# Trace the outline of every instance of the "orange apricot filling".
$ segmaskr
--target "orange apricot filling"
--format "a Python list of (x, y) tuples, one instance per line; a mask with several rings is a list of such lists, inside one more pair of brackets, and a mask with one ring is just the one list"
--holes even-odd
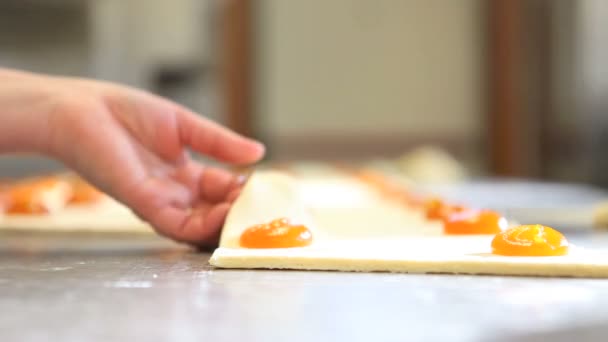
[(491, 244), (493, 253), (506, 256), (559, 256), (568, 254), (569, 244), (565, 237), (559, 232), (547, 226), (537, 224), (535, 225), (524, 225), (511, 228), (496, 235)]
[(504, 218), (498, 213), (488, 210), (476, 211), (476, 209), (453, 214), (444, 221), (444, 233), (454, 235), (477, 234), (496, 234), (506, 229), (508, 224), (505, 218)]
[(363, 169), (356, 173), (356, 177), (363, 182), (372, 187), (379, 190), (385, 188), (388, 182), (385, 176), (377, 171), (367, 170)]
[(70, 204), (84, 204), (95, 203), (103, 198), (103, 193), (87, 182), (82, 179), (76, 177), (72, 179), (71, 178), (70, 183), (72, 187), (72, 196), (69, 201)]
[(387, 199), (399, 202), (409, 207), (418, 208), (424, 206), (426, 200), (420, 195), (410, 192), (407, 187), (391, 179), (379, 172), (364, 169), (359, 171), (355, 174), (358, 179), (373, 189), (382, 196)]
[(439, 199), (433, 198), (428, 200), (424, 204), (426, 218), (430, 220), (445, 220), (453, 214), (465, 211), (466, 209), (464, 206), (448, 204)]
[(279, 218), (268, 223), (255, 225), (245, 230), (240, 237), (240, 246), (247, 248), (288, 248), (309, 246), (312, 242), (312, 233), (308, 228), (302, 225), (292, 225), (289, 220), (285, 218)]
[(7, 214), (44, 214), (56, 211), (64, 208), (71, 196), (71, 188), (68, 183), (60, 179), (52, 177), (41, 178), (28, 180), (12, 185), (6, 192), (7, 203), (5, 209)]

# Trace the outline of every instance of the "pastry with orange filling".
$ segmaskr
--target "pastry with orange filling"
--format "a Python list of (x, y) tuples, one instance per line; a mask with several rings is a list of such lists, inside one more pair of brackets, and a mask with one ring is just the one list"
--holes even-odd
[(507, 220), (498, 213), (488, 210), (468, 210), (450, 215), (444, 222), (444, 233), (454, 235), (479, 234), (496, 234), (506, 229), (508, 225)]
[(569, 244), (565, 237), (559, 232), (550, 227), (545, 226), (538, 224), (533, 225), (524, 225), (511, 228), (496, 235), (491, 244), (493, 254), (509, 256), (560, 256), (568, 254)]
[(291, 224), (289, 220), (285, 218), (279, 218), (268, 223), (255, 225), (245, 230), (240, 237), (240, 243), (241, 247), (250, 248), (288, 248), (309, 246), (312, 242), (312, 233), (308, 228), (302, 225), (297, 225)]
[(379, 172), (365, 169), (359, 171), (355, 174), (358, 179), (373, 189), (385, 198), (389, 200), (400, 201), (408, 205), (412, 202), (412, 198), (413, 196), (406, 187), (398, 183)]
[(375, 171), (369, 170), (363, 170), (357, 171), (356, 176), (359, 180), (375, 189), (380, 190), (385, 187), (386, 187), (387, 183), (386, 177), (380, 173)]
[(88, 204), (95, 203), (99, 201), (103, 198), (104, 194), (92, 185), (81, 178), (76, 176), (72, 176), (68, 180), (72, 188), (72, 195), (69, 201), (70, 204)]
[(57, 177), (45, 177), (25, 180), (11, 185), (5, 192), (7, 200), (6, 214), (45, 214), (55, 212), (64, 208), (72, 196), (72, 192), (71, 187), (68, 182)]
[(466, 207), (459, 205), (454, 205), (446, 203), (438, 198), (432, 198), (425, 201), (424, 205), (426, 218), (430, 220), (445, 220), (453, 214), (465, 211)]

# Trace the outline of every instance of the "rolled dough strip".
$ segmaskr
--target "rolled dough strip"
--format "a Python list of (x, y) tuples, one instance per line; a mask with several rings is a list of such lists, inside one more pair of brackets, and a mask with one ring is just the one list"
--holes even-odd
[[(377, 271), (415, 273), (447, 273), (579, 277), (608, 277), (608, 251), (596, 251), (573, 248), (569, 255), (558, 257), (509, 257), (493, 255), (490, 249), (492, 236), (447, 236), (438, 234), (436, 226), (420, 218), (416, 212), (409, 212), (402, 206), (391, 208), (389, 204), (371, 195), (368, 199), (356, 203), (363, 204), (360, 208), (353, 204), (351, 211), (357, 220), (350, 219), (348, 211), (335, 216), (335, 206), (318, 206), (311, 209), (313, 196), (301, 194), (306, 185), (281, 173), (254, 173), (244, 188), (229, 214), (220, 245), (210, 260), (211, 265), (222, 268), (252, 268), (349, 271)], [(238, 247), (238, 237), (248, 226), (291, 214), (298, 218), (304, 217), (310, 222), (315, 240), (311, 246), (299, 248), (275, 249), (247, 249)], [(316, 196), (323, 196), (325, 203), (332, 196), (338, 198), (341, 192), (334, 189), (325, 194), (320, 189)], [(349, 226), (356, 221), (360, 222), (357, 229), (353, 230)]]

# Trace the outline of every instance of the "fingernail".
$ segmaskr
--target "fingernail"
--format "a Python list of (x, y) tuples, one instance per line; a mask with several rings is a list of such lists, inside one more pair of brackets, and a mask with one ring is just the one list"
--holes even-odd
[(263, 153), (264, 151), (265, 153), (266, 148), (264, 144), (260, 142), (256, 142), (255, 145), (256, 143), (256, 148)]
[(249, 176), (244, 174), (240, 174), (236, 176), (235, 183), (240, 186), (244, 184), (245, 184), (249, 177), (247, 177)]

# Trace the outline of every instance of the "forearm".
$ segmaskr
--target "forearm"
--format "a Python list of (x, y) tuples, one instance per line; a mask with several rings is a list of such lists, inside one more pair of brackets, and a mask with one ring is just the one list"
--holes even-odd
[(50, 112), (52, 108), (51, 81), (47, 77), (0, 68), (0, 153), (15, 152), (47, 153), (48, 144)]

